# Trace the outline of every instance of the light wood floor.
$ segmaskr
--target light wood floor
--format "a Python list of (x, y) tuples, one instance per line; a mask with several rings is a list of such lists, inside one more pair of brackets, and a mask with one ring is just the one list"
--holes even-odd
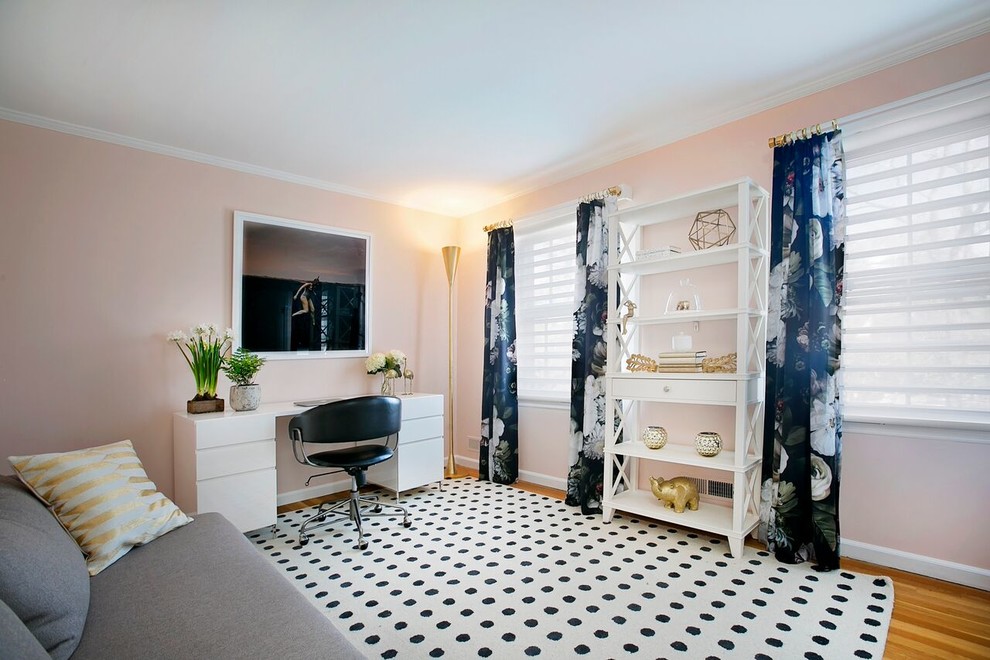
[[(884, 657), (892, 660), (928, 658), (967, 658), (990, 659), (990, 592), (984, 591), (855, 560), (842, 559), (842, 568), (859, 573), (888, 576), (894, 581), (895, 598), (893, 614)], [(515, 485), (521, 489), (562, 500), (564, 495), (563, 491), (518, 481)], [(279, 507), (280, 513), (318, 504), (326, 499), (335, 499), (344, 493), (327, 498), (308, 500)], [(477, 478), (477, 471), (458, 466), (458, 473)], [(754, 541), (748, 540), (747, 545), (762, 547)]]

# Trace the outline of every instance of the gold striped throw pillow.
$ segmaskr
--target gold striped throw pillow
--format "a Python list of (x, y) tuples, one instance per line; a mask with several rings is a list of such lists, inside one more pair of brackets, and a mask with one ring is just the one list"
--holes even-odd
[(130, 440), (72, 452), (8, 457), (10, 462), (23, 482), (48, 505), (61, 524), (76, 541), (86, 557), (89, 574), (94, 576), (124, 555), (134, 546), (145, 544), (170, 531), (192, 521), (149, 480)]

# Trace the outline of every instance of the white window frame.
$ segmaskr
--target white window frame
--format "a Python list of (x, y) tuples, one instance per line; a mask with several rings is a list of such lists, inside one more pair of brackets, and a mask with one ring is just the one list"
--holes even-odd
[[(570, 376), (573, 332), (574, 290), (577, 275), (576, 262), (576, 203), (568, 203), (516, 220), (513, 225), (515, 241), (516, 314), (518, 399), (523, 407), (568, 408), (570, 403)], [(552, 331), (544, 327), (549, 322), (558, 324), (558, 328)], [(542, 391), (538, 384), (544, 380), (548, 386)], [(546, 380), (538, 374), (538, 369), (548, 376)], [(560, 375), (559, 381), (552, 376), (555, 371)], [(553, 246), (548, 244), (548, 238), (554, 242)], [(566, 334), (566, 342), (561, 341)]]
[[(853, 209), (857, 203), (857, 177), (848, 177), (848, 170), (855, 167), (856, 162), (864, 163), (864, 154), (877, 151), (875, 144), (886, 143), (897, 149), (897, 143), (888, 141), (896, 138), (906, 145), (915, 136), (934, 127), (926, 121), (926, 114), (935, 110), (952, 112), (960, 115), (960, 119), (969, 117), (965, 113), (976, 102), (990, 101), (990, 73), (841, 120), (847, 168), (847, 205)], [(990, 423), (980, 417), (960, 420), (928, 419), (923, 415), (913, 415), (918, 418), (898, 419), (889, 411), (857, 412), (852, 393), (845, 392), (843, 423), (845, 430), (867, 434), (952, 440), (967, 442), (990, 442)], [(847, 317), (843, 332), (843, 357), (844, 380), (857, 373), (854, 358), (857, 345), (855, 333), (846, 334), (851, 324), (848, 315), (855, 304), (864, 304), (862, 296), (857, 303), (857, 278), (855, 273), (857, 254), (863, 259), (867, 253), (875, 254), (892, 251), (889, 247), (876, 245), (883, 240), (882, 232), (874, 232), (872, 244), (868, 244), (866, 236), (858, 240), (853, 230), (846, 236), (846, 262), (844, 304)], [(975, 345), (977, 372), (982, 375), (990, 372), (990, 368), (983, 368), (990, 346)], [(857, 219), (850, 212), (850, 228)], [(913, 126), (910, 133), (905, 132), (903, 125)], [(976, 222), (987, 222), (982, 213)], [(862, 192), (858, 199), (868, 199)], [(870, 271), (860, 271), (862, 277)], [(985, 274), (990, 278), (990, 268)]]

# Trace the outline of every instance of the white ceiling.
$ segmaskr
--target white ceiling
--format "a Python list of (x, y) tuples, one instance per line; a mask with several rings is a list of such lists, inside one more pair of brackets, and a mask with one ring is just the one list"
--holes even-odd
[(166, 2), (127, 0), (0, 0), (0, 117), (142, 147), (458, 217), (530, 191), (990, 30), (990, 3), (986, 0), (755, 0), (417, 0), (181, 0)]

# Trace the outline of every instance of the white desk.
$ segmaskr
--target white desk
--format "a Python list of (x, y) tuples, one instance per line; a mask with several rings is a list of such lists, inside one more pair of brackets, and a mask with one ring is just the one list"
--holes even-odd
[[(173, 435), (175, 502), (186, 513), (220, 512), (243, 532), (275, 525), (277, 503), (276, 480), (276, 418), (296, 415), (307, 409), (290, 402), (265, 403), (253, 411), (192, 414), (178, 412), (173, 415)], [(368, 479), (397, 493), (443, 480), (443, 396), (434, 394), (400, 395), (402, 403), (402, 424), (395, 457), (369, 469)]]

